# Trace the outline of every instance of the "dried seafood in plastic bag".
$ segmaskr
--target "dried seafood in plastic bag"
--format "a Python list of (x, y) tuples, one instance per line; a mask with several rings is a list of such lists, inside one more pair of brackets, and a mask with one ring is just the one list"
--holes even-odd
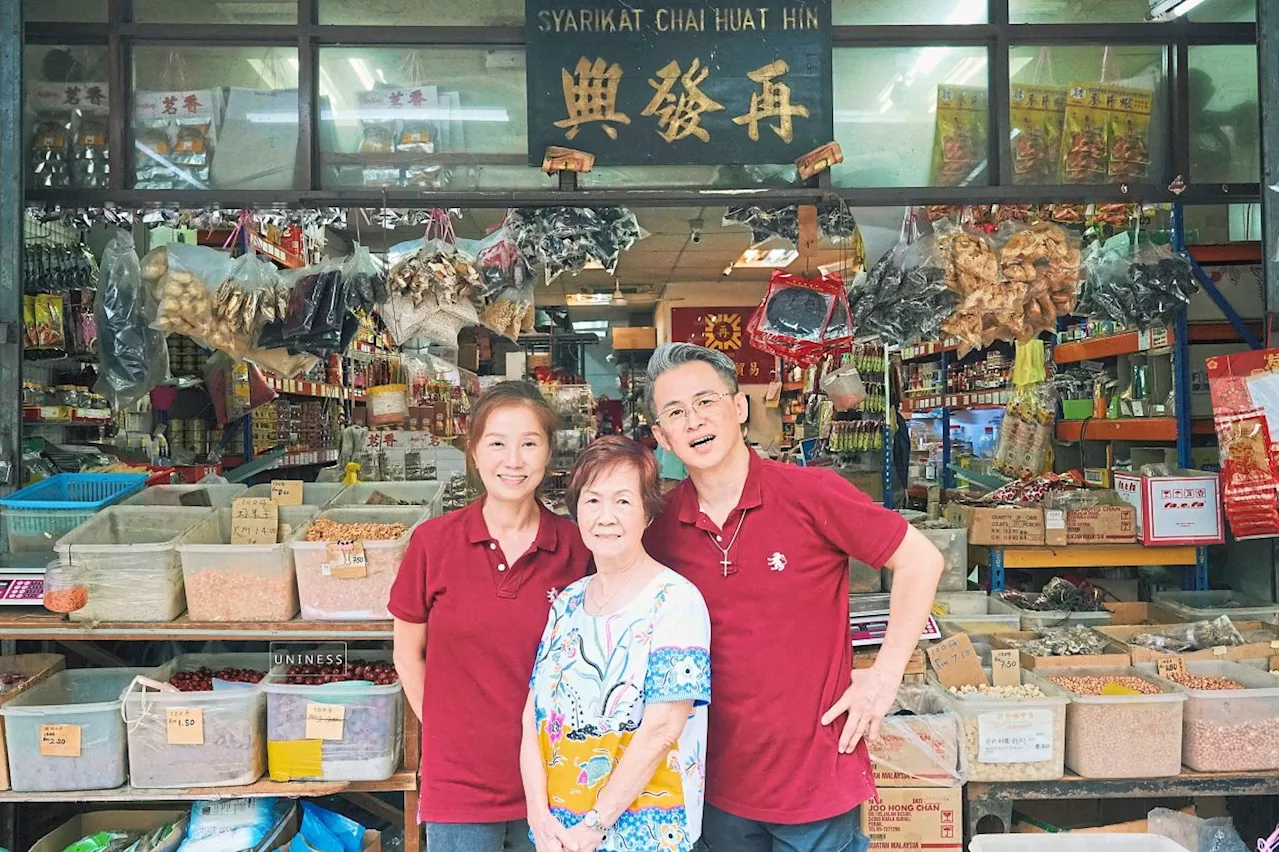
[(510, 211), (506, 224), (508, 231), (530, 265), (544, 264), (552, 276), (561, 272), (582, 270), (590, 260), (597, 262), (610, 272), (615, 268), (621, 252), (630, 247), (644, 235), (634, 214), (626, 208), (618, 206), (594, 208), (577, 207), (517, 208)]
[(1075, 304), (1081, 264), (1081, 254), (1077, 241), (1060, 226), (1049, 222), (1043, 222), (1021, 229), (1013, 225), (1003, 225), (1002, 235), (1008, 235), (999, 251), (1000, 273), (1006, 281), (1025, 285), (1023, 331), (1026, 339), (1041, 332), (1056, 329), (1057, 316), (1070, 314)]
[(1127, 643), (1150, 649), (1176, 654), (1218, 647), (1233, 647), (1245, 644), (1245, 639), (1228, 616), (1222, 615), (1215, 619), (1197, 622), (1190, 624), (1173, 625), (1156, 630), (1137, 634), (1129, 639)]

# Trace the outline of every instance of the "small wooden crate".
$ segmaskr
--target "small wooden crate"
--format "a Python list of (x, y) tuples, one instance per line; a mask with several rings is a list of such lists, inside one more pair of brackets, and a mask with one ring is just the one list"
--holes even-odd
[[(65, 659), (62, 655), (41, 653), (10, 656), (0, 656), (0, 672), (7, 673), (26, 674), (27, 680), (11, 690), (0, 694), (0, 704), (4, 704), (40, 683), (51, 675), (63, 670), (65, 666)], [(10, 790), (10, 777), (4, 728), (3, 717), (0, 717), (0, 790)]]
[[(1109, 638), (1105, 653), (1100, 655), (1052, 656), (1039, 657), (1019, 649), (1019, 655), (1022, 668), (1036, 670), (1040, 672), (1061, 668), (1104, 666), (1115, 666), (1126, 667), (1130, 665), (1130, 654), (1128, 646)], [(992, 648), (999, 649), (1010, 649), (1015, 647), (1009, 642), (1024, 642), (1037, 638), (1037, 632), (1011, 632), (991, 635)]]
[[(922, 649), (917, 648), (910, 657), (903, 677), (904, 682), (925, 682), (925, 655)], [(863, 648), (854, 650), (853, 664), (855, 669), (864, 669), (869, 668), (874, 664), (878, 652), (878, 648), (867, 649)]]

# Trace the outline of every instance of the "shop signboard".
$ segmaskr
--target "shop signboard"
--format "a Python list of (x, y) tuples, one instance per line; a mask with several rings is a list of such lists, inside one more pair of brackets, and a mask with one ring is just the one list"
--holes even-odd
[(832, 140), (830, 0), (759, 0), (746, 4), (675, 0), (652, 7), (619, 0), (527, 0), (526, 7), (526, 64), (528, 103), (528, 157), (531, 165), (540, 166), (548, 146), (567, 146), (594, 154), (598, 165), (786, 163)]
[(767, 384), (775, 379), (775, 357), (751, 346), (744, 331), (755, 307), (708, 307), (680, 308), (671, 309), (671, 341), (697, 344), (722, 352), (736, 363), (739, 383), (744, 384)]

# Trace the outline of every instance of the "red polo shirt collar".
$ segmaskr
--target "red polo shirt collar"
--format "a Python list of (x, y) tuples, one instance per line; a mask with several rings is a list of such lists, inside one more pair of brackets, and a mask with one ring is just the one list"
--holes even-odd
[[(473, 544), (487, 544), (494, 540), (487, 527), (482, 510), (486, 497), (480, 497), (462, 510), (464, 515), (463, 524), (468, 540)], [(558, 545), (558, 537), (556, 517), (547, 507), (539, 502), (540, 513), (538, 530), (534, 542), (534, 547), (548, 553), (555, 552)]]
[[(737, 513), (763, 505), (762, 473), (763, 463), (759, 454), (748, 448), (750, 458), (747, 477), (738, 504), (729, 517), (733, 517)], [(700, 508), (696, 490), (691, 479), (686, 479), (680, 486), (683, 490), (678, 518), (682, 523), (691, 524), (704, 528), (710, 528), (709, 521), (702, 521), (705, 517)]]

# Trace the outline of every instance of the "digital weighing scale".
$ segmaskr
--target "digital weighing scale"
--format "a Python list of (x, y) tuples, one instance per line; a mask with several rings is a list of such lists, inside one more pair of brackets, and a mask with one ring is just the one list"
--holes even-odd
[(54, 556), (50, 553), (18, 553), (16, 554), (0, 554), (0, 605), (43, 606), (44, 577), (47, 564)]

